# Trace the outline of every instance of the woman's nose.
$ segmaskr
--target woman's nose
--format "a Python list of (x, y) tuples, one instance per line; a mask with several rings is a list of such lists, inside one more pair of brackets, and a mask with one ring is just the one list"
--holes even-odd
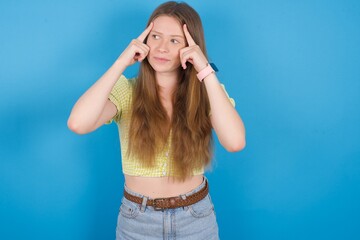
[(165, 41), (161, 41), (158, 46), (158, 51), (164, 53), (162, 52), (167, 52), (169, 51), (167, 42)]

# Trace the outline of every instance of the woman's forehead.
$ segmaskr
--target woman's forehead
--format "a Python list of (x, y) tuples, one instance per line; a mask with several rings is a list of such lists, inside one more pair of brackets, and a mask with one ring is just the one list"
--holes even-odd
[(178, 35), (184, 37), (184, 35), (183, 30), (181, 25), (176, 18), (169, 16), (163, 15), (154, 19), (154, 25), (152, 29), (152, 30), (165, 35), (171, 35), (169, 36)]

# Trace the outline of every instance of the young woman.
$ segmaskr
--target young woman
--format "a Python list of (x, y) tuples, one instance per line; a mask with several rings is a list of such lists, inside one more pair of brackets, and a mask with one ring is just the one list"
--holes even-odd
[[(125, 178), (124, 195), (120, 209), (116, 234), (117, 239), (176, 239), (218, 239), (218, 228), (212, 202), (208, 190), (208, 182), (204, 175), (204, 168), (210, 164), (212, 153), (212, 129), (214, 129), (221, 144), (229, 151), (239, 151), (245, 147), (245, 131), (243, 123), (233, 105), (233, 100), (229, 98), (208, 61), (205, 46), (202, 24), (199, 16), (195, 10), (185, 3), (168, 2), (159, 6), (152, 14), (145, 30), (138, 38), (133, 40), (104, 75), (87, 90), (74, 105), (68, 121), (69, 128), (76, 133), (83, 134), (93, 131), (104, 124), (113, 120), (118, 124), (121, 145), (123, 173)], [(127, 80), (122, 74), (126, 68), (136, 62), (141, 62), (138, 78)]]

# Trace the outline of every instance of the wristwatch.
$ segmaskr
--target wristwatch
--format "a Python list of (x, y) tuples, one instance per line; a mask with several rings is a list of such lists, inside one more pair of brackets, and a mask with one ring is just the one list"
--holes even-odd
[(207, 66), (198, 73), (197, 74), (197, 78), (198, 78), (200, 82), (202, 82), (204, 78), (205, 78), (212, 73), (217, 72), (218, 72), (218, 70), (215, 64), (213, 63), (207, 63)]

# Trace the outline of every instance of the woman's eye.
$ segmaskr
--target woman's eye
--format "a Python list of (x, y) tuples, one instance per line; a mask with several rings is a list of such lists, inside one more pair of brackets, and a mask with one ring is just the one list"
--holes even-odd
[(157, 39), (155, 40), (159, 39), (159, 36), (155, 34), (152, 35), (153, 39)]
[(180, 43), (178, 40), (174, 39), (172, 39), (171, 42), (175, 44), (176, 44)]

